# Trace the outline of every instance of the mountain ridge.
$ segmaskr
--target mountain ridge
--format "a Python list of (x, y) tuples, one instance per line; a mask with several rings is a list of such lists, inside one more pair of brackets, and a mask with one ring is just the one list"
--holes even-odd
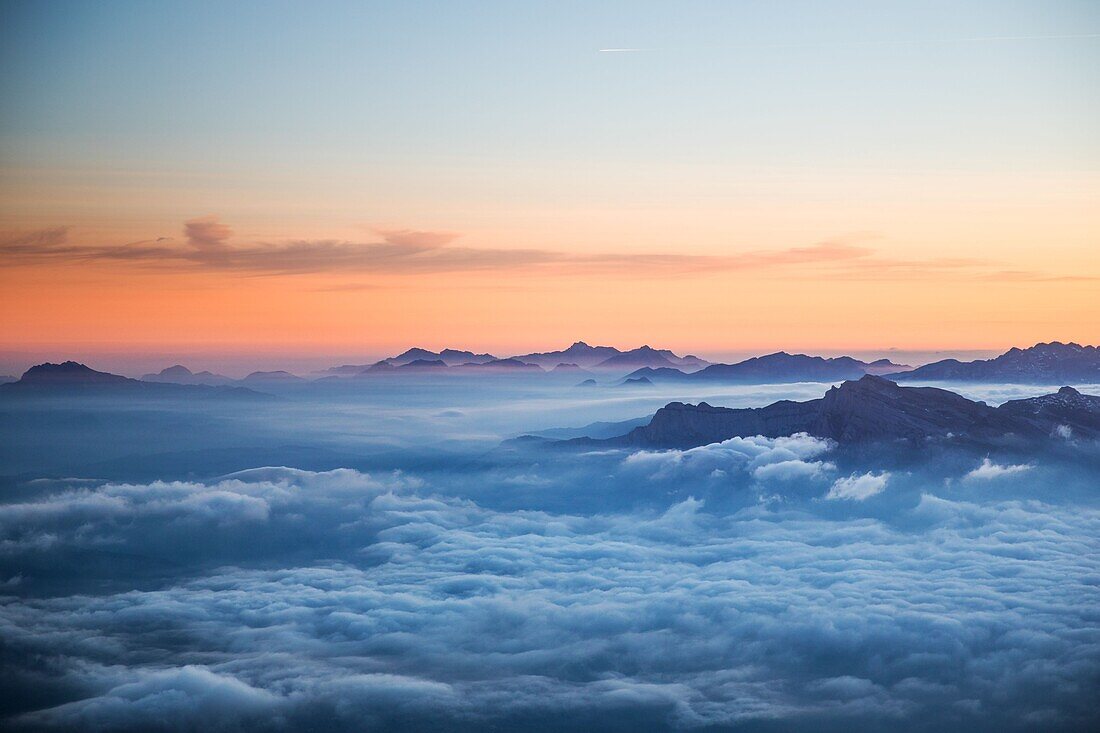
[(268, 398), (272, 395), (239, 386), (195, 384), (181, 384), (173, 382), (144, 381), (93, 369), (82, 363), (70, 360), (60, 363), (45, 363), (34, 365), (23, 373), (18, 381), (0, 384), (0, 394), (13, 395), (27, 395), (122, 394), (134, 394), (153, 397), (180, 396)]
[(995, 358), (965, 362), (954, 359), (940, 360), (914, 369), (889, 374), (889, 378), (900, 381), (984, 381), (1009, 383), (1054, 384), (1100, 382), (1100, 347), (1054, 341), (1038, 343), (1028, 348), (1013, 347)]
[[(613, 446), (652, 448), (689, 448), (734, 438), (754, 436), (780, 437), (801, 433), (846, 444), (898, 441), (920, 444), (931, 439), (957, 440), (986, 444), (1015, 440), (1037, 440), (1070, 435), (1100, 439), (1100, 397), (1086, 396), (1067, 386), (1055, 394), (1010, 402), (995, 408), (940, 388), (903, 386), (871, 374), (830, 388), (821, 398), (800, 402), (782, 400), (760, 408), (729, 408), (712, 406), (704, 402), (694, 405), (674, 401), (659, 409), (648, 423), (622, 436), (597, 442)], [(579, 439), (570, 442), (587, 445), (595, 441)]]

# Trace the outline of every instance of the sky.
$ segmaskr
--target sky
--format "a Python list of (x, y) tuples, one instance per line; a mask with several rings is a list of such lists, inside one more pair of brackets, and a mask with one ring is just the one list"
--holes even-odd
[(0, 335), (0, 351), (383, 355), (415, 345), (515, 352), (566, 346), (577, 339), (628, 347), (643, 343), (706, 355), (757, 350), (996, 349), (1051, 340), (1100, 343), (1100, 6), (1093, 2), (969, 2), (492, 3), (0, 3)]

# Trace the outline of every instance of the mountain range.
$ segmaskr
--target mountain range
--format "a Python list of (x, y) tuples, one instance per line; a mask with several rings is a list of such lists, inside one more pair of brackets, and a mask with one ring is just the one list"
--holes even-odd
[(185, 366), (177, 364), (162, 370), (158, 373), (145, 374), (141, 377), (141, 381), (152, 382), (182, 384), (194, 384), (212, 386), (219, 386), (231, 384), (236, 381), (229, 377), (207, 371), (193, 372)]
[(43, 363), (30, 368), (16, 381), (0, 385), (0, 394), (11, 396), (69, 395), (128, 394), (151, 397), (217, 397), (267, 398), (269, 395), (238, 386), (198, 384), (138, 380), (119, 375), (98, 371), (76, 361), (67, 361), (62, 363)]
[(993, 359), (962, 362), (955, 359), (940, 360), (911, 370), (890, 374), (890, 378), (899, 381), (948, 381), (1055, 384), (1076, 383), (1100, 383), (1100, 348), (1072, 343), (1055, 342), (1037, 344), (1029, 348), (1014, 348)]
[(881, 374), (908, 368), (883, 359), (868, 363), (846, 356), (831, 358), (778, 352), (730, 364), (712, 364), (698, 371), (687, 373), (681, 370), (667, 367), (639, 369), (627, 375), (626, 379), (646, 378), (653, 382), (715, 382), (745, 384), (757, 384), (791, 382), (833, 382), (859, 378), (866, 374)]
[[(395, 356), (367, 365), (346, 364), (323, 371), (325, 382), (352, 377), (391, 374), (543, 374), (584, 379), (601, 376), (618, 384), (774, 384), (796, 382), (838, 382), (858, 379), (866, 374), (884, 376), (898, 382), (971, 382), (1049, 384), (1080, 384), (1100, 383), (1100, 347), (1058, 342), (1040, 343), (1028, 348), (1013, 348), (996, 358), (966, 362), (948, 359), (913, 368), (884, 359), (867, 362), (848, 356), (826, 357), (780, 352), (750, 358), (733, 364), (711, 363), (692, 355), (680, 356), (666, 349), (656, 349), (647, 345), (626, 351), (607, 346), (592, 346), (580, 340), (566, 349), (501, 358), (453, 348), (435, 352), (415, 347)], [(207, 371), (194, 372), (178, 363), (157, 373), (144, 374), (140, 382), (200, 386), (286, 386), (310, 381), (284, 371), (254, 372), (240, 380)], [(0, 383), (23, 381), (5, 377)]]
[(802, 402), (782, 401), (760, 408), (733, 409), (708, 405), (673, 402), (658, 410), (646, 425), (637, 427), (624, 435), (599, 441), (583, 437), (569, 442), (586, 445), (595, 443), (646, 448), (689, 448), (747, 436), (779, 437), (802, 433), (844, 444), (903, 441), (919, 445), (932, 438), (988, 444), (1019, 439), (1032, 441), (1054, 437), (1100, 438), (1100, 397), (1084, 395), (1070, 387), (1064, 387), (1055, 394), (1009, 402), (995, 408), (946, 390), (930, 387), (905, 387), (879, 376), (866, 375), (829, 389), (822, 398)]
[(334, 376), (353, 376), (370, 373), (386, 373), (398, 368), (408, 367), (414, 370), (436, 369), (442, 367), (463, 369), (467, 371), (482, 371), (473, 367), (488, 367), (487, 371), (525, 370), (530, 372), (532, 367), (551, 372), (562, 372), (561, 367), (581, 369), (624, 372), (643, 367), (667, 367), (693, 371), (703, 368), (710, 363), (692, 355), (680, 356), (667, 349), (655, 349), (647, 345), (627, 351), (608, 346), (591, 346), (581, 340), (565, 349), (547, 352), (538, 352), (505, 357), (498, 357), (487, 353), (479, 354), (465, 350), (447, 349), (437, 352), (415, 347), (395, 356), (370, 364), (357, 365), (347, 364), (325, 370), (326, 374)]

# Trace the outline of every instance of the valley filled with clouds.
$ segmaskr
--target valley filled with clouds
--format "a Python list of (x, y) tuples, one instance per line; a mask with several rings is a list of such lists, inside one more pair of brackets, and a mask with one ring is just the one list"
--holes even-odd
[[(195, 478), (174, 476), (168, 460), (159, 479), (21, 478), (0, 505), (0, 611), (5, 725), (18, 730), (116, 729), (549, 730), (893, 730), (902, 720), (910, 729), (1086, 730), (1095, 722), (1100, 666), (1100, 510), (1095, 484), (1100, 453), (1094, 443), (1068, 440), (1028, 457), (935, 446), (916, 454), (892, 448), (854, 450), (808, 435), (736, 438), (683, 451), (615, 447), (568, 451), (511, 439), (539, 397), (500, 399), (435, 388), (405, 416), (376, 414), (354, 437), (366, 446), (382, 439), (391, 420), (440, 426), (402, 439), (357, 468), (254, 468)], [(610, 391), (579, 399), (571, 414), (598, 413), (625, 420), (658, 395), (629, 397)], [(771, 401), (777, 387), (737, 391), (745, 403)], [(323, 402), (298, 397), (292, 408), (321, 415)], [(455, 442), (448, 420), (484, 439)], [(310, 420), (299, 419), (300, 444), (309, 444)], [(794, 384), (792, 394), (822, 387)]]

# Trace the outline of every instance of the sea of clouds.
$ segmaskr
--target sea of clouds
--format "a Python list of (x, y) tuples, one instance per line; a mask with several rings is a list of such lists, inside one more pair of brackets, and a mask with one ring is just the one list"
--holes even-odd
[[(837, 460), (835, 445), (802, 435), (779, 439), (747, 438), (684, 451), (613, 451), (483, 461), (466, 475), (254, 469), (206, 481), (151, 482), (45, 481), (21, 499), (0, 504), (0, 659), (5, 727), (16, 729), (223, 730), (898, 730), (1089, 730), (1097, 723), (1100, 682), (1100, 506), (1056, 491), (1070, 480), (1043, 467), (975, 455), (937, 475)], [(607, 500), (584, 511), (526, 508), (499, 498), (511, 491), (534, 497), (567, 485)], [(1087, 487), (1096, 477), (1083, 469), (1072, 480)], [(480, 494), (461, 487), (493, 484)]]

